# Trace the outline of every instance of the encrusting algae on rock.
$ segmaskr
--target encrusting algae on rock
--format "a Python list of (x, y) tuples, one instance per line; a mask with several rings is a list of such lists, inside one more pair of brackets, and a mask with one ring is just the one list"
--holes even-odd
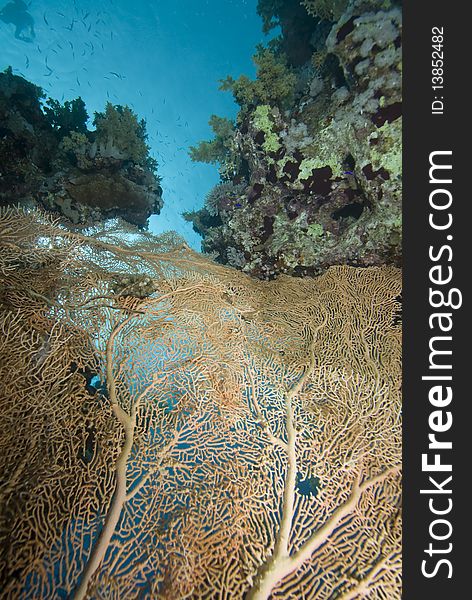
[[(268, 27), (279, 22), (283, 36), (266, 49), (259, 49), (255, 59), (257, 65), (263, 52), (266, 67), (272, 65), (271, 77), (258, 77), (253, 83), (246, 77), (228, 84), (241, 108), (232, 139), (233, 149), (239, 156), (230, 169), (225, 168), (225, 154), (219, 157), (223, 179), (245, 187), (237, 206), (207, 218), (206, 208), (188, 215), (203, 238), (203, 249), (217, 258), (260, 278), (272, 278), (280, 273), (307, 275), (320, 273), (333, 264), (364, 266), (391, 263), (401, 265), (401, 142), (402, 128), (401, 105), (401, 9), (395, 2), (368, 0), (330, 3), (333, 13), (325, 12), (323, 2), (303, 2), (312, 17), (306, 14), (303, 27), (311, 20), (310, 38), (295, 17), (289, 26), (288, 10), (294, 3), (290, 0), (274, 3), (260, 1), (259, 8)], [(278, 94), (262, 93), (265, 81), (276, 81), (278, 76), (283, 79)], [(293, 34), (294, 26), (300, 27), (300, 37)], [(241, 86), (253, 92), (241, 94)], [(273, 65), (286, 65), (276, 72)], [(237, 252), (238, 264), (231, 263)], [(297, 65), (300, 56), (308, 59)], [(292, 81), (289, 94), (286, 81)], [(206, 158), (193, 154), (195, 160)], [(304, 51), (299, 47), (305, 39)], [(290, 45), (298, 47), (290, 53)]]

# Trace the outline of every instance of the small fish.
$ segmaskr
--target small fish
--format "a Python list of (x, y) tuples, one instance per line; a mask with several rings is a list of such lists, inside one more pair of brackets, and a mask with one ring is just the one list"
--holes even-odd
[(74, 48), (73, 44), (69, 39), (68, 42), (72, 50), (74, 50)]
[(108, 72), (111, 74), (120, 79), (123, 79), (123, 76), (115, 72)]
[(76, 79), (76, 81), (79, 87), (81, 85), (79, 80), (77, 76)]
[(92, 25), (90, 23), (87, 30), (89, 33), (91, 30)]
[(354, 172), (352, 171), (344, 171), (343, 174), (350, 175), (354, 175)]
[(43, 14), (43, 19), (45, 23), (45, 24), (49, 26), (49, 23), (46, 17), (46, 13)]
[(40, 46), (38, 44), (37, 49), (39, 53), (42, 53)]
[(63, 13), (56, 11), (56, 15), (57, 13), (60, 17), (65, 18), (65, 15)]
[(73, 19), (69, 26), (65, 26), (65, 30), (66, 29), (70, 31), (72, 31), (75, 23), (75, 19), (74, 21)]
[(239, 208), (243, 206), (239, 203), (237, 203), (236, 202), (235, 207)]
[(51, 49), (50, 50), (50, 51), (56, 54), (58, 54), (56, 50), (53, 48)]
[(90, 12), (87, 12), (83, 17), (84, 21), (90, 14)]
[(60, 48), (58, 49), (61, 49), (62, 51), (63, 47), (58, 43), (56, 43), (56, 46)]
[(25, 67), (28, 68), (30, 63), (28, 56), (25, 56), (26, 60), (26, 62)]

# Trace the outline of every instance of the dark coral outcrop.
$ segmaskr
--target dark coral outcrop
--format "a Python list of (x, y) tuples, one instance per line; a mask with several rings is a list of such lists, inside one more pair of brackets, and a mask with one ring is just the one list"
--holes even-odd
[(127, 107), (108, 105), (103, 113), (96, 113), (94, 122), (95, 130), (88, 130), (86, 123), (88, 118), (83, 101), (79, 98), (62, 104), (52, 99), (43, 104), (43, 90), (8, 70), (0, 74), (0, 205), (17, 204), (41, 207), (54, 212), (76, 225), (88, 225), (107, 218), (120, 217), (140, 227), (146, 227), (150, 215), (159, 213), (162, 206), (162, 190), (155, 172), (156, 163), (149, 155), (144, 121), (139, 122), (135, 114)]

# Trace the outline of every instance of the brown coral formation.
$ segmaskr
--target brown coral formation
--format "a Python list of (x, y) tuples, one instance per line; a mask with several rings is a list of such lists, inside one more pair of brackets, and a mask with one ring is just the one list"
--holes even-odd
[(66, 176), (61, 172), (49, 178), (38, 194), (44, 206), (52, 210), (58, 210), (74, 224), (99, 221), (107, 218), (120, 217), (135, 225), (144, 226), (151, 213), (158, 213), (161, 205), (160, 195), (161, 191), (157, 182), (151, 173), (135, 167), (132, 172), (129, 168), (115, 171), (108, 169), (102, 169), (98, 172), (70, 173)]
[(225, 598), (291, 598), (295, 589), (298, 597), (321, 600), (336, 597), (400, 598), (401, 485), (400, 324), (399, 315), (400, 271), (393, 267), (332, 267), (322, 277), (301, 279), (285, 276), (263, 283), (198, 255), (170, 234), (159, 239), (136, 231), (127, 245), (114, 243), (115, 230), (105, 228), (87, 238), (56, 226), (46, 215), (9, 209), (0, 215), (0, 312), (1, 446), (0, 584), (5, 598), (209, 598), (218, 589)]

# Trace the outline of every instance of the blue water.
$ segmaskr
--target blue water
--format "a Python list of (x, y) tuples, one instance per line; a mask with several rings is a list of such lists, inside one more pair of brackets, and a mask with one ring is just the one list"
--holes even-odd
[(212, 113), (233, 118), (237, 111), (231, 95), (218, 90), (218, 80), (230, 75), (236, 77), (243, 73), (253, 77), (254, 69), (251, 58), (257, 44), (266, 40), (256, 10), (257, 0), (77, 0), (65, 2), (57, 0), (31, 0), (28, 10), (34, 19), (36, 36), (32, 44), (14, 38), (14, 25), (0, 22), (0, 70), (12, 65), (15, 74), (20, 74), (43, 88), (48, 95), (62, 101), (81, 96), (86, 103), (89, 115), (102, 110), (108, 100), (116, 104), (126, 104), (147, 121), (151, 153), (159, 162), (158, 173), (162, 178), (164, 207), (160, 215), (150, 217), (150, 231), (157, 233), (172, 230), (178, 231), (198, 251), (201, 239), (183, 219), (180, 213), (200, 208), (206, 194), (218, 180), (217, 167), (191, 162), (187, 153), (188, 147), (213, 136), (207, 122)]

